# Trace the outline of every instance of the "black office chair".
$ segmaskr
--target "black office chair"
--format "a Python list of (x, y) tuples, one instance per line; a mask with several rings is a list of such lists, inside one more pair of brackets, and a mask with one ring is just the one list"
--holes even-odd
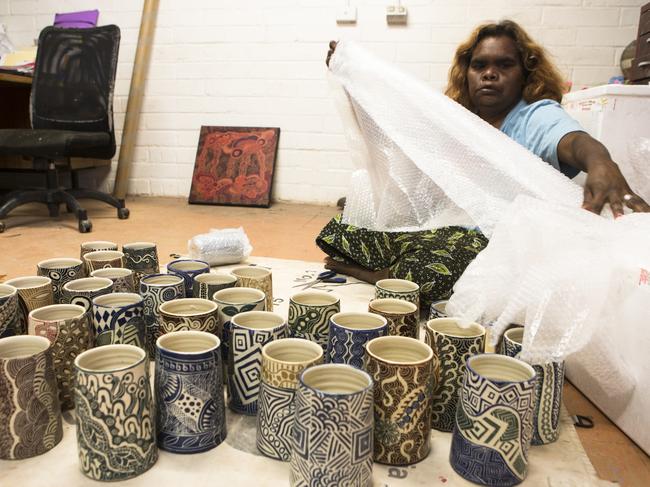
[[(121, 30), (114, 24), (90, 29), (66, 29), (47, 27), (40, 33), (32, 87), (30, 108), (32, 129), (0, 129), (0, 155), (18, 155), (32, 157), (34, 170), (46, 172), (46, 188), (34, 190), (16, 190), (9, 193), (0, 205), (0, 219), (4, 219), (11, 210), (26, 203), (39, 202), (47, 205), (51, 216), (58, 216), (60, 204), (65, 204), (68, 211), (77, 213), (79, 232), (91, 232), (92, 224), (76, 198), (89, 198), (101, 200), (117, 208), (118, 219), (128, 218), (129, 212), (124, 203), (111, 195), (99, 191), (79, 188), (78, 172), (70, 166), (70, 157), (101, 159), (112, 159), (116, 150), (112, 104)], [(59, 171), (70, 171), (72, 188), (66, 189), (59, 184)], [(4, 222), (0, 222), (0, 232), (5, 230)]]

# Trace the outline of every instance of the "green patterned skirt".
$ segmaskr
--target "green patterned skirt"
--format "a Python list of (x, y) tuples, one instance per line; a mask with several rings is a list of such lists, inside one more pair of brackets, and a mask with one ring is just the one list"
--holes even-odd
[(455, 283), (469, 264), (488, 243), (488, 239), (478, 230), (457, 226), (443, 227), (431, 230), (414, 232), (386, 232), (374, 231), (341, 223), (341, 215), (337, 215), (325, 226), (316, 239), (317, 245), (327, 254), (335, 260), (349, 264), (356, 264), (372, 271), (388, 269), (390, 277), (413, 281), (420, 286), (422, 309), (427, 309), (431, 302), (449, 298)]

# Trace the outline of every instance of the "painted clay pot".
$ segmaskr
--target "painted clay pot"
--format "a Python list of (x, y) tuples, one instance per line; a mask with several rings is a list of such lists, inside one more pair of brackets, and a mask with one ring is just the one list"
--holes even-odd
[(407, 280), (390, 278), (392, 279), (384, 279), (380, 280), (375, 283), (375, 299), (390, 298), (404, 300), (415, 304), (418, 308), (418, 314), (419, 312), (419, 301), (420, 289), (418, 284)]
[(135, 285), (133, 271), (126, 268), (107, 268), (103, 269), (99, 269), (91, 272), (91, 277), (98, 277), (111, 279), (113, 282), (113, 292), (124, 292), (133, 293), (135, 290)]
[(225, 440), (227, 432), (226, 428), (220, 345), (220, 339), (213, 334), (200, 331), (180, 331), (166, 334), (158, 338), (155, 371), (155, 388), (157, 411), (157, 439), (159, 448), (176, 453), (198, 453), (212, 449)]
[(437, 380), (432, 399), (432, 427), (438, 431), (451, 432), (454, 426), (459, 391), (464, 376), (467, 359), (471, 356), (484, 352), (485, 348), (486, 334), (484, 327), (473, 322), (467, 327), (460, 326), (459, 320), (452, 318), (439, 318), (428, 321), (425, 328), (425, 342), (432, 348), (436, 362), (437, 374)]
[(92, 301), (95, 297), (111, 293), (113, 289), (113, 281), (107, 278), (88, 277), (68, 282), (63, 286), (62, 297), (63, 304), (73, 304), (82, 306), (88, 311), (92, 311)]
[(155, 274), (159, 274), (159, 262), (156, 244), (152, 242), (135, 242), (123, 244), (122, 249), (124, 256), (125, 267), (133, 271), (135, 289), (138, 289), (141, 278), (146, 275)]
[(344, 364), (326, 364), (307, 368), (300, 376), (295, 401), (295, 417), (290, 468), (290, 486), (307, 486), (326, 485), (368, 487), (372, 486), (373, 424), (373, 381), (366, 372)]
[(273, 341), (265, 345), (262, 349), (262, 377), (258, 401), (257, 432), (256, 442), (258, 450), (266, 456), (283, 461), (289, 461), (291, 456), (291, 446), (295, 408), (294, 398), (299, 376), (305, 368), (322, 362), (323, 350), (318, 344), (307, 340), (296, 338), (287, 338)]
[[(563, 360), (562, 362), (552, 362), (532, 365), (538, 377), (536, 388), (536, 406), (533, 418), (533, 430), (532, 445), (541, 445), (551, 443), (558, 439), (560, 430), (560, 409), (561, 409), (565, 367)], [(522, 349), (524, 327), (516, 327), (506, 331), (502, 340), (500, 353), (517, 358)]]
[(100, 296), (93, 299), (92, 312), (93, 326), (95, 334), (94, 342), (96, 347), (111, 344), (125, 344), (137, 346), (146, 350), (146, 333), (143, 314), (144, 310), (143, 300), (140, 295), (133, 293), (114, 293)]
[(63, 432), (56, 380), (50, 343), (46, 338), (33, 336), (15, 336), (0, 339), (0, 458), (13, 460), (29, 458), (49, 451), (61, 441)]
[(74, 407), (73, 390), (73, 369), (74, 359), (82, 352), (92, 347), (93, 342), (90, 327), (88, 314), (84, 308), (78, 305), (56, 304), (31, 311), (28, 318), (28, 334), (45, 337), (51, 342), (51, 350), (58, 388), (59, 401), (62, 409), (70, 409)]
[(0, 338), (17, 335), (20, 331), (20, 320), (21, 312), (19, 306), (18, 290), (12, 286), (4, 284), (0, 284)]
[(440, 300), (432, 303), (430, 307), (429, 314), (429, 319), (447, 318), (448, 316), (446, 311), (446, 307), (449, 300)]
[(124, 267), (124, 254), (121, 252), (116, 250), (114, 251), (96, 251), (87, 253), (83, 257), (86, 273), (88, 276), (95, 270), (106, 268), (120, 268)]
[(196, 298), (211, 299), (215, 292), (224, 289), (230, 288), (235, 286), (237, 281), (236, 277), (228, 274), (210, 273), (196, 275), (193, 288), (193, 296)]
[(250, 266), (234, 268), (230, 273), (237, 278), (237, 287), (245, 287), (258, 289), (265, 293), (266, 299), (266, 311), (273, 311), (273, 302), (272, 275), (271, 270), (263, 267)]
[(52, 281), (49, 277), (41, 276), (26, 276), (7, 280), (4, 284), (17, 288), (18, 294), (19, 309), (18, 322), (16, 326), (16, 335), (25, 334), (27, 329), (27, 321), (29, 313), (33, 310), (41, 307), (54, 304), (52, 285)]
[(215, 302), (206, 299), (194, 298), (182, 298), (162, 303), (159, 308), (160, 316), (160, 335), (167, 333), (178, 331), (205, 331), (221, 338), (222, 334), (217, 314), (218, 306)]
[(419, 314), (417, 305), (407, 301), (391, 298), (373, 299), (369, 304), (368, 312), (380, 315), (386, 318), (388, 322), (388, 335), (395, 336), (401, 336), (419, 339)]
[(62, 302), (62, 289), (64, 284), (73, 280), (81, 278), (85, 276), (84, 264), (81, 260), (73, 258), (56, 258), (41, 261), (37, 265), (37, 275), (50, 278), (52, 282), (53, 297), (55, 305)]
[(151, 274), (142, 277), (140, 281), (139, 293), (143, 297), (144, 311), (144, 318), (146, 327), (147, 343), (150, 358), (155, 357), (155, 345), (157, 340), (160, 335), (160, 316), (159, 307), (162, 303), (184, 297), (185, 295), (185, 288), (184, 279), (180, 276), (169, 274)]
[(106, 345), (82, 353), (75, 360), (75, 399), (78, 454), (82, 473), (94, 480), (107, 481), (127, 480), (141, 474), (153, 466), (159, 456), (156, 444), (154, 409), (149, 378), (149, 365), (145, 350), (131, 345)]
[(80, 244), (80, 258), (83, 260), (84, 255), (91, 252), (98, 251), (117, 251), (119, 246), (115, 243), (110, 241), (87, 241)]
[(288, 337), (287, 324), (283, 317), (275, 313), (264, 311), (250, 311), (235, 315), (232, 319), (229, 341), (228, 389), (229, 407), (234, 411), (242, 414), (251, 415), (257, 415), (258, 398), (261, 378), (262, 347), (271, 341)]
[(328, 346), (325, 356), (325, 361), (329, 363), (337, 363), (348, 364), (360, 369), (363, 368), (365, 353), (365, 344), (374, 338), (387, 335), (388, 327), (388, 322), (383, 316), (371, 313), (359, 312), (342, 312), (333, 315), (330, 319)]
[(174, 274), (183, 277), (185, 285), (185, 291), (188, 298), (193, 296), (193, 289), (194, 279), (201, 274), (210, 272), (210, 265), (204, 261), (189, 259), (180, 259), (168, 263), (166, 267), (169, 274)]
[(327, 348), (329, 333), (329, 320), (335, 314), (340, 312), (340, 300), (337, 296), (327, 292), (315, 290), (309, 290), (292, 295), (289, 303), (288, 320), (289, 330), (292, 337), (307, 339), (319, 344), (325, 352)]
[(496, 487), (517, 485), (526, 478), (528, 467), (528, 453), (532, 432), (532, 420), (534, 412), (536, 374), (531, 366), (519, 360), (499, 354), (478, 354), (468, 359), (459, 398), (450, 452), (450, 464), (459, 475), (472, 482)]

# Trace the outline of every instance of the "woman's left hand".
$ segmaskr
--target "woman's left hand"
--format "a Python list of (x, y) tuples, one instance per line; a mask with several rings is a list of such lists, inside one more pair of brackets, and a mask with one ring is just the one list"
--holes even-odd
[(650, 206), (639, 196), (633, 192), (621, 172), (618, 166), (612, 161), (591, 165), (588, 172), (584, 190), (583, 208), (598, 214), (600, 214), (605, 203), (609, 203), (615, 217), (623, 215), (624, 205), (636, 212), (650, 212)]

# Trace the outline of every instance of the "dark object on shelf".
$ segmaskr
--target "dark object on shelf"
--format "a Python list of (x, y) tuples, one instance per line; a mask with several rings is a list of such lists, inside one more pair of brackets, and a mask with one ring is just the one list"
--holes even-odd
[[(60, 204), (66, 204), (67, 211), (77, 214), (79, 232), (86, 233), (92, 229), (92, 224), (76, 198), (90, 198), (103, 201), (117, 208), (118, 219), (128, 218), (129, 212), (123, 201), (101, 191), (78, 188), (78, 172), (70, 166), (70, 157), (111, 159), (116, 151), (112, 106), (113, 92), (121, 30), (114, 24), (97, 28), (81, 29), (65, 29), (46, 27), (40, 34), (31, 95), (31, 129), (0, 129), (0, 155), (25, 156), (32, 158), (31, 169), (46, 174), (46, 188), (34, 190), (14, 190), (1, 201), (0, 219), (4, 219), (15, 207), (32, 202), (47, 204), (50, 216), (58, 216)], [(61, 168), (71, 171), (72, 189), (60, 187), (59, 172)], [(0, 221), (0, 232), (4, 231), (4, 223)]]
[(636, 47), (636, 55), (633, 61), (629, 77), (632, 84), (646, 84), (650, 83), (650, 3), (646, 3), (641, 9)]
[(269, 207), (270, 203), (273, 176), (280, 132), (279, 128), (233, 127), (202, 126), (201, 128), (189, 199), (189, 203), (253, 206)]

